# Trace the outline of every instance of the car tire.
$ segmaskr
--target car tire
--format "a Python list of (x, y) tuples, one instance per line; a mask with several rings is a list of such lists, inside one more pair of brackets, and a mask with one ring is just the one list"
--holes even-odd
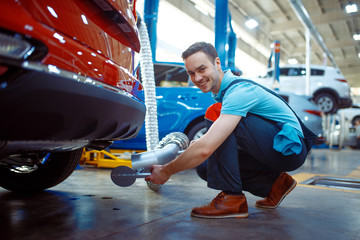
[(205, 121), (201, 121), (201, 122), (196, 123), (189, 131), (187, 135), (190, 141), (198, 139), (206, 133), (207, 129), (206, 130), (206, 125)]
[(352, 121), (352, 125), (356, 126), (354, 125), (356, 125), (356, 121), (360, 121), (360, 116), (355, 116)]
[(37, 169), (32, 171), (19, 173), (11, 170), (9, 165), (0, 165), (0, 186), (6, 189), (16, 192), (29, 193), (41, 191), (48, 188), (52, 187), (62, 182), (74, 171), (78, 164), (82, 155), (82, 149), (67, 152), (63, 152), (51, 153), (46, 161), (37, 165)]
[(336, 98), (332, 95), (328, 93), (320, 93), (316, 95), (314, 99), (315, 103), (319, 106), (320, 110), (325, 113), (336, 113), (338, 107), (337, 105)]

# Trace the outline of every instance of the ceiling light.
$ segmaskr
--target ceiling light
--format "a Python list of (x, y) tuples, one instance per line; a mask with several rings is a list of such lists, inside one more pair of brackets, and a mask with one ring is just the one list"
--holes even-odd
[(357, 33), (353, 35), (353, 39), (357, 41), (360, 41), (360, 33)]
[(208, 1), (200, 0), (191, 0), (194, 4), (196, 9), (205, 15), (213, 17), (215, 16), (215, 10), (214, 6), (211, 5), (213, 4), (206, 2)]
[(358, 57), (360, 58), (360, 53), (358, 53)]
[(253, 29), (257, 27), (259, 24), (256, 20), (252, 19), (250, 19), (246, 21), (245, 24), (249, 29)]
[(349, 13), (354, 13), (358, 11), (357, 5), (354, 3), (350, 3), (345, 6), (346, 13), (351, 14)]
[(196, 4), (195, 7), (196, 9), (202, 13), (207, 16), (210, 15), (208, 11), (201, 6)]

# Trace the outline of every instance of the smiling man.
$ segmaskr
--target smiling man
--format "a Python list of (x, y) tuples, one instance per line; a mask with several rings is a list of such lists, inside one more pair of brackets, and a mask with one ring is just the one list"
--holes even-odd
[(204, 118), (208, 126), (208, 131), (203, 137), (191, 143), (185, 151), (170, 163), (163, 165), (155, 165), (151, 167), (152, 174), (145, 179), (156, 184), (163, 184), (169, 179), (171, 175), (186, 169), (197, 167), (197, 174), (207, 182), (209, 188), (216, 189), (221, 191), (210, 204), (192, 209), (191, 215), (196, 217), (211, 218), (248, 217), (248, 208), (246, 198), (243, 191), (247, 191), (257, 196), (264, 198), (256, 202), (256, 207), (273, 209), (277, 207), (286, 195), (290, 193), (296, 185), (296, 181), (285, 172), (295, 170), (303, 164), (312, 145), (312, 139), (316, 136), (307, 129), (286, 102), (275, 93), (253, 82), (234, 75), (229, 71), (223, 72), (220, 60), (214, 47), (210, 44), (203, 42), (199, 42), (190, 46), (182, 55), (188, 73), (193, 83), (204, 93), (212, 92), (214, 99), (219, 102), (209, 107)]

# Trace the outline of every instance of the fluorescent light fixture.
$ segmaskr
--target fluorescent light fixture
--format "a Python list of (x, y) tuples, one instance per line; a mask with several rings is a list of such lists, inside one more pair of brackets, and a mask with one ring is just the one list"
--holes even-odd
[(88, 23), (87, 19), (85, 15), (81, 15), (82, 21), (83, 19), (84, 24), (88, 25)]
[(191, 0), (194, 4), (196, 9), (203, 13), (205, 15), (213, 17), (215, 16), (215, 9), (213, 5), (207, 1), (201, 0)]
[(288, 63), (291, 64), (297, 64), (298, 63), (297, 59), (293, 58), (289, 59), (288, 58)]
[(358, 53), (358, 57), (360, 58), (360, 53)]
[(360, 41), (360, 33), (357, 33), (353, 35), (353, 39), (357, 41)]
[(350, 3), (345, 6), (346, 13), (351, 14), (349, 13), (354, 13), (358, 11), (357, 5), (354, 3)]
[(196, 4), (195, 7), (196, 9), (202, 13), (207, 16), (210, 15), (208, 11), (201, 6)]
[(250, 19), (246, 21), (245, 24), (249, 29), (253, 29), (257, 27), (259, 24), (256, 20), (252, 19)]

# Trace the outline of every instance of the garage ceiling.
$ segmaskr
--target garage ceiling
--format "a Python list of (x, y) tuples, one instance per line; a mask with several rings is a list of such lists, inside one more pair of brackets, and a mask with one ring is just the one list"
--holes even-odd
[[(293, 8), (290, 0), (229, 0), (229, 8), (233, 22), (244, 31), (250, 34), (256, 44), (251, 43), (239, 34), (238, 39), (237, 47), (241, 49), (261, 62), (266, 64), (269, 56), (261, 49), (270, 49), (270, 45), (274, 40), (279, 40), (281, 44), (281, 61), (286, 64), (290, 58), (294, 58), (300, 63), (305, 63), (306, 44), (305, 35), (305, 29), (302, 23), (298, 18)], [(351, 1), (345, 0), (302, 0), (301, 2), (308, 13), (313, 24), (323, 40), (324, 44), (329, 50), (335, 62), (347, 79), (351, 87), (360, 87), (360, 41), (353, 40), (353, 33), (360, 33), (360, 8), (357, 13), (349, 14), (345, 13), (344, 6)], [(214, 17), (213, 12), (207, 15), (199, 11), (195, 7), (195, 2), (200, 1), (214, 10), (215, 0), (166, 0), (195, 19), (203, 24), (210, 29), (214, 30)], [(312, 48), (311, 55), (311, 64), (323, 64), (324, 60), (324, 51), (312, 37), (311, 44)], [(249, 18), (255, 18), (259, 23), (259, 27), (252, 30), (247, 29), (244, 23)], [(332, 65), (331, 59), (326, 58), (327, 65)], [(360, 4), (359, 0), (353, 1), (359, 8)]]

